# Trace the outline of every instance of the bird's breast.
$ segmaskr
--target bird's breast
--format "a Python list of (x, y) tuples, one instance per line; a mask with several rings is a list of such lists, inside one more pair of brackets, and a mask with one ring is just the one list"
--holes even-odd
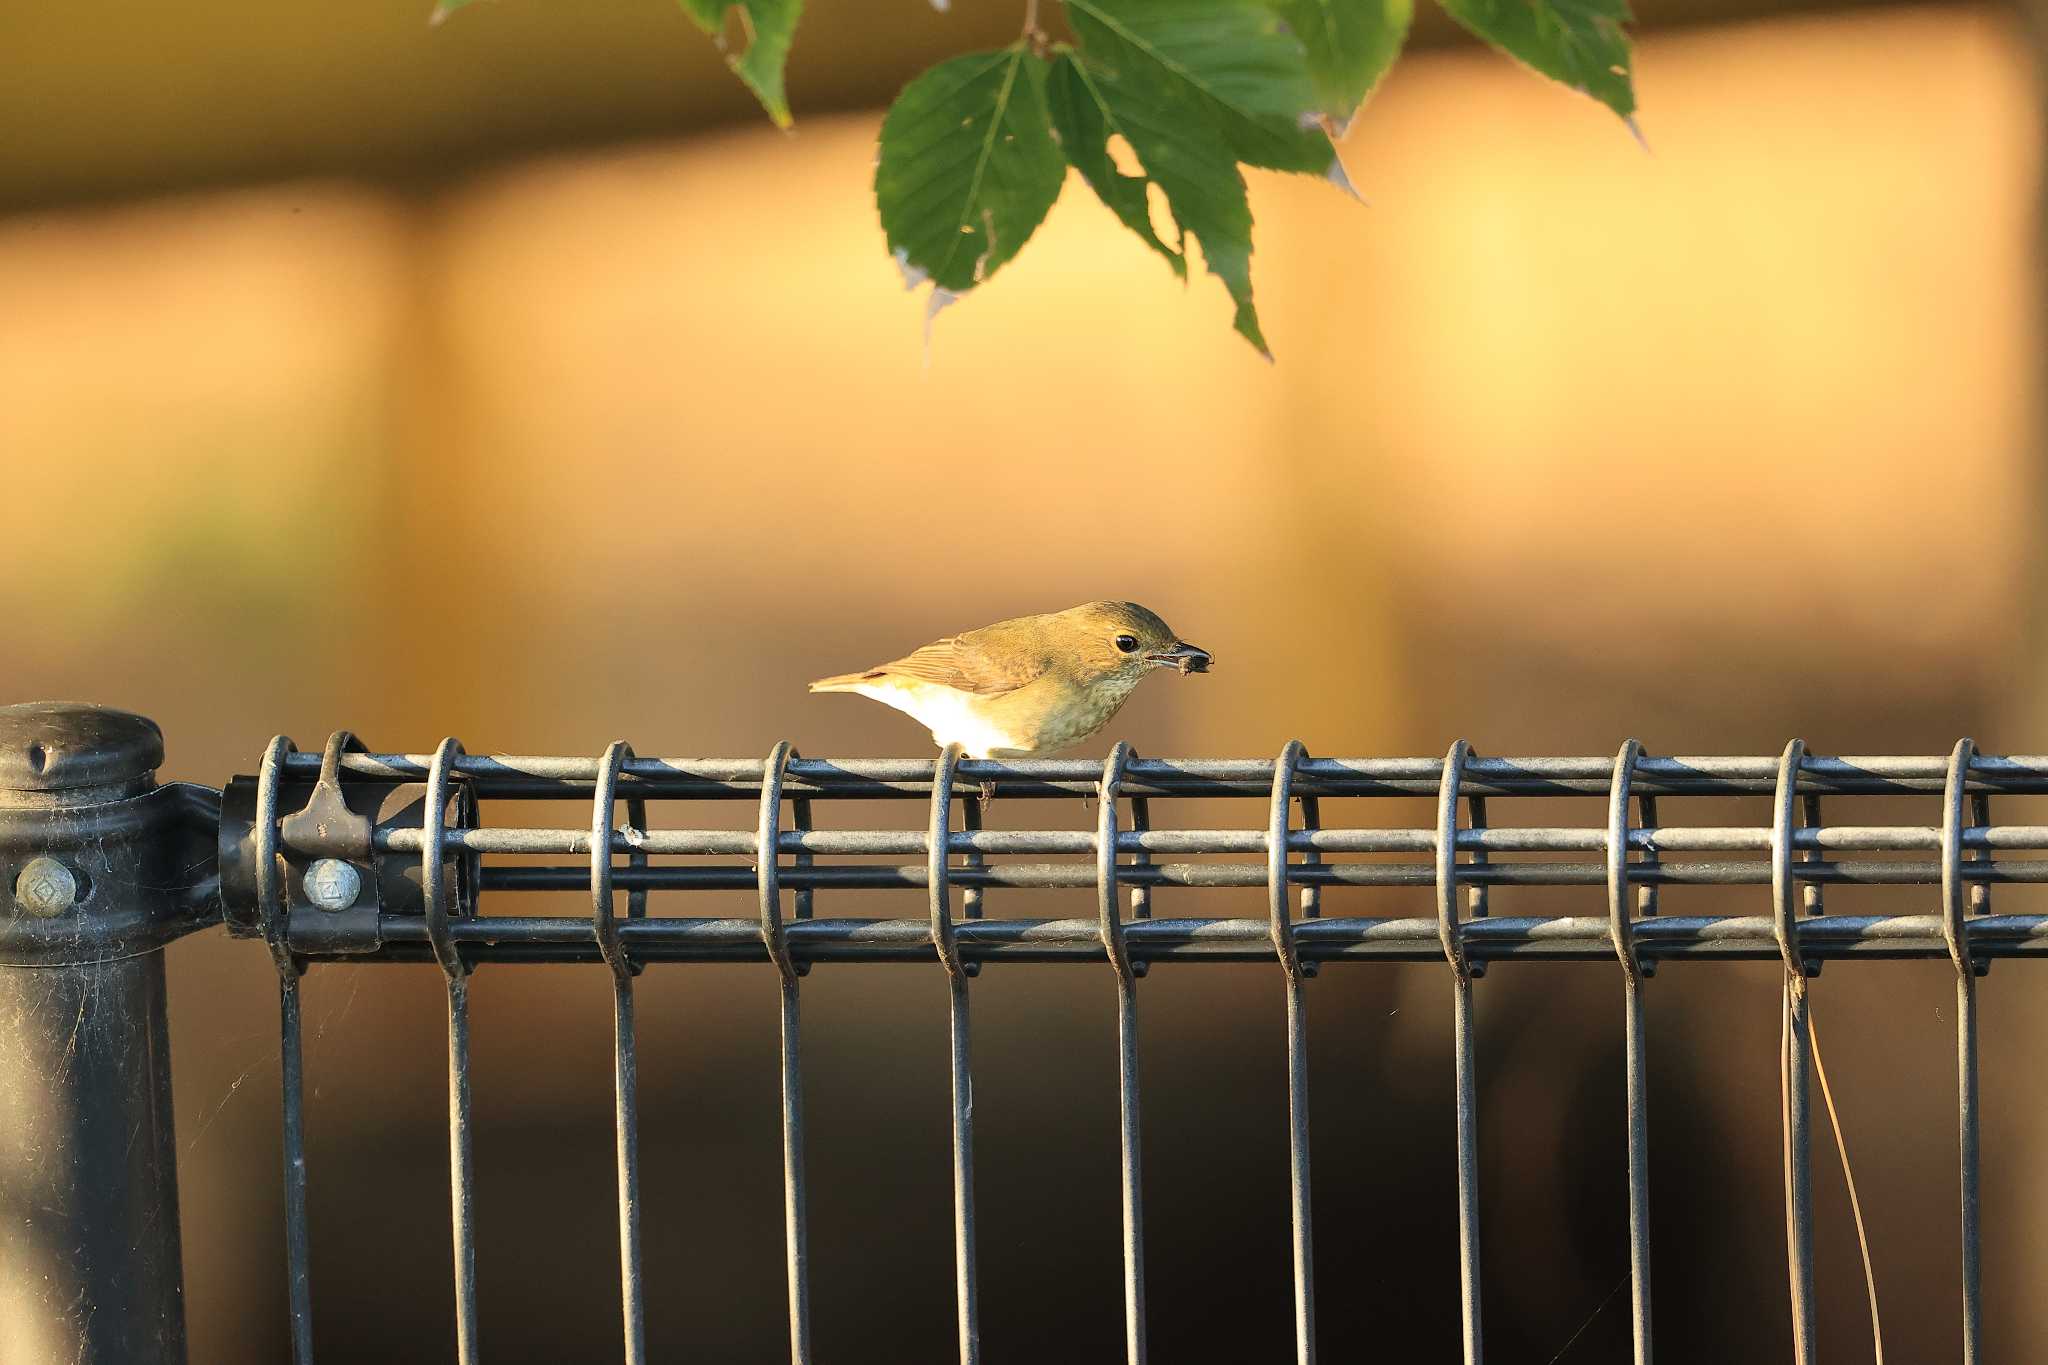
[(1011, 734), (1030, 739), (1029, 752), (1053, 752), (1079, 742), (1099, 731), (1127, 701), (1136, 680), (1117, 677), (1082, 682), (1066, 678), (1045, 678), (1003, 698), (1008, 714), (1003, 725)]
[(1012, 691), (993, 696), (970, 693), (938, 684), (886, 677), (864, 682), (856, 691), (908, 714), (926, 726), (939, 746), (957, 742), (970, 757), (989, 758), (1052, 752), (1082, 741), (1103, 727), (1129, 697), (1137, 679), (1111, 678), (1083, 682), (1051, 675)]

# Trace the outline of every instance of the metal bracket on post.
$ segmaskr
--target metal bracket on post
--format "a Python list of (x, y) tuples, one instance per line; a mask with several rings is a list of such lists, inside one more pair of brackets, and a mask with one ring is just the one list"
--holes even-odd
[(183, 1365), (186, 1355), (163, 945), (219, 916), (213, 853), (214, 794), (204, 788), (155, 784), (164, 749), (158, 727), (140, 716), (98, 707), (43, 703), (0, 708), (0, 1360), (76, 1362), (80, 1365)]
[[(382, 847), (389, 833), (422, 829), (428, 784), (348, 771), (343, 759), (363, 748), (353, 735), (343, 730), (332, 735), (322, 752), (318, 777), (307, 778), (290, 755), (278, 755), (274, 778), (281, 815), (276, 843), (281, 866), (289, 951), (310, 955), (375, 953), (383, 946), (380, 915), (426, 912), (418, 853)], [(256, 873), (265, 841), (258, 838), (260, 777), (238, 776), (222, 792), (217, 839), (226, 927), (236, 937), (261, 937), (267, 932)], [(464, 908), (474, 905), (478, 856), (451, 841), (443, 860), (446, 879)], [(452, 780), (444, 820), (447, 829), (475, 827), (475, 797), (468, 781)]]

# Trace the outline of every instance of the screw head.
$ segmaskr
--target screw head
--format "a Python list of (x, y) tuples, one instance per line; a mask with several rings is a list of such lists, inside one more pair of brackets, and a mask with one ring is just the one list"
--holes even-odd
[(16, 881), (14, 895), (17, 904), (24, 913), (39, 917), (54, 917), (70, 909), (77, 899), (78, 883), (75, 874), (61, 862), (48, 856), (37, 856), (23, 867)]
[(361, 889), (361, 876), (356, 867), (341, 859), (323, 858), (311, 863), (303, 877), (302, 888), (308, 901), (323, 911), (338, 912), (349, 908), (356, 902)]

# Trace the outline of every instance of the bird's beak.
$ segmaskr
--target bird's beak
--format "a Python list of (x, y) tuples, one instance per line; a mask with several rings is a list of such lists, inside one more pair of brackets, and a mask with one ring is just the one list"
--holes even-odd
[(1211, 655), (1205, 650), (1184, 642), (1177, 642), (1171, 650), (1147, 655), (1147, 661), (1155, 665), (1175, 668), (1184, 674), (1208, 672), (1212, 661)]

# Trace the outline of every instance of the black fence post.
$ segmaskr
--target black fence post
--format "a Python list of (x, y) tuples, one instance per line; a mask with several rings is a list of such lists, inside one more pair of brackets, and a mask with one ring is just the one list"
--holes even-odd
[(142, 717), (102, 708), (48, 703), (0, 708), (0, 1361), (117, 1365), (184, 1365), (186, 1352), (163, 945), (217, 912), (202, 791), (154, 782), (163, 751), (158, 727)]

